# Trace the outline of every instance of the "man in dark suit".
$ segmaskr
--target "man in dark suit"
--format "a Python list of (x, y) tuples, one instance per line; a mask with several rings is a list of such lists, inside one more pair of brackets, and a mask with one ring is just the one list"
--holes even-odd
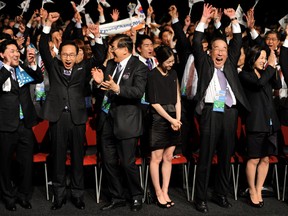
[(212, 49), (209, 56), (203, 51), (202, 44), (202, 40), (204, 36), (204, 29), (207, 22), (213, 15), (215, 8), (208, 4), (204, 4), (203, 13), (200, 22), (197, 27), (193, 39), (193, 53), (195, 57), (195, 65), (199, 74), (198, 87), (196, 96), (197, 100), (196, 111), (200, 115), (200, 156), (196, 173), (196, 183), (195, 206), (197, 210), (204, 213), (208, 212), (207, 201), (207, 192), (212, 158), (217, 148), (218, 162), (218, 172), (215, 178), (215, 187), (212, 200), (220, 206), (226, 208), (230, 208), (231, 204), (227, 201), (227, 196), (229, 185), (230, 159), (234, 149), (235, 141), (235, 134), (237, 126), (237, 122), (238, 110), (235, 108), (240, 106), (246, 110), (250, 110), (250, 106), (245, 95), (238, 78), (237, 68), (237, 64), (240, 53), (242, 39), (240, 26), (236, 18), (234, 9), (225, 9), (224, 14), (230, 18), (233, 31), (233, 39), (230, 43), (229, 51), (226, 41), (221, 38), (217, 38), (212, 41)]
[[(39, 83), (43, 81), (41, 70), (35, 63), (35, 50), (27, 50), (27, 60), (30, 66), (19, 65), (20, 55), (16, 41), (12, 40), (5, 40), (0, 45), (0, 52), (1, 60), (3, 60), (3, 66), (0, 71), (0, 150), (0, 184), (1, 194), (4, 201), (6, 209), (12, 211), (16, 211), (16, 202), (20, 204), (23, 208), (31, 209), (32, 207), (29, 201), (32, 187), (32, 167), (33, 157), (34, 135), (32, 129), (37, 123), (37, 115), (30, 96), (29, 84), (21, 83), (15, 71), (16, 71), (22, 68), (34, 79), (33, 83)], [(18, 178), (19, 184), (17, 190), (12, 182), (11, 175), (11, 165), (13, 156), (16, 151), (16, 160), (19, 167)], [(24, 72), (17, 73), (19, 74)]]
[[(122, 183), (122, 177), (126, 177), (127, 181), (127, 185), (133, 202), (131, 206), (131, 211), (139, 211), (142, 207), (143, 191), (140, 184), (139, 172), (135, 163), (135, 152), (139, 136), (142, 134), (143, 127), (142, 120), (142, 115), (140, 106), (141, 98), (144, 94), (148, 69), (137, 57), (132, 56), (133, 44), (132, 40), (126, 35), (121, 34), (114, 36), (110, 42), (110, 48), (114, 56), (113, 60), (108, 61), (106, 69), (104, 73), (100, 70), (95, 69), (91, 72), (98, 88), (99, 87), (106, 92), (102, 104), (102, 110), (98, 125), (98, 130), (100, 135), (103, 163), (107, 180), (109, 193), (112, 199), (111, 202), (101, 208), (103, 210), (107, 210), (126, 205), (124, 191)], [(121, 170), (119, 166), (119, 161), (124, 171), (122, 176)]]
[[(52, 146), (53, 174), (52, 181), (55, 201), (51, 209), (54, 210), (60, 209), (66, 201), (66, 194), (65, 165), (68, 142), (71, 149), (71, 187), (72, 203), (79, 209), (85, 209), (85, 204), (83, 200), (84, 194), (83, 160), (84, 152), (83, 146), (85, 139), (85, 124), (87, 120), (87, 115), (85, 103), (85, 91), (87, 83), (87, 77), (91, 77), (91, 68), (100, 65), (104, 59), (104, 49), (102, 45), (96, 43), (97, 49), (93, 56), (90, 60), (76, 64), (76, 57), (78, 52), (78, 48), (74, 42), (70, 41), (63, 41), (59, 48), (60, 59), (52, 57), (49, 48), (49, 35), (52, 23), (56, 21), (59, 17), (59, 13), (53, 12), (48, 14), (48, 17), (43, 29), (39, 44), (40, 52), (42, 58), (49, 75), (50, 87), (49, 93), (43, 107), (43, 117), (50, 121), (50, 126)], [(94, 34), (95, 38), (100, 36), (96, 26), (89, 28)]]

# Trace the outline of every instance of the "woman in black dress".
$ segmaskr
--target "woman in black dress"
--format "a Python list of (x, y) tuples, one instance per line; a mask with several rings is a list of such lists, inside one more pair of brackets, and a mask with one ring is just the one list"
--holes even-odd
[(250, 199), (250, 205), (258, 208), (263, 207), (264, 203), (262, 197), (261, 191), (269, 168), (269, 155), (277, 155), (277, 132), (280, 128), (280, 127), (273, 101), (273, 97), (272, 90), (281, 88), (281, 82), (278, 78), (276, 67), (276, 56), (273, 50), (271, 51), (267, 61), (267, 55), (265, 50), (259, 46), (252, 47), (248, 53), (245, 63), (243, 71), (239, 73), (239, 77), (251, 106), (253, 110), (248, 115), (246, 119), (247, 150), (248, 158), (246, 169), (246, 174), (249, 187)]
[[(172, 49), (167, 46), (159, 46), (155, 51), (159, 65), (150, 72), (148, 73), (146, 101), (150, 103), (150, 113), (151, 117), (150, 130), (150, 144), (151, 152), (150, 171), (151, 177), (157, 198), (157, 205), (162, 208), (168, 208), (174, 205), (168, 194), (168, 189), (171, 175), (173, 154), (176, 145), (180, 144), (181, 112), (180, 93), (176, 70), (171, 69), (175, 61)], [(159, 166), (162, 161), (162, 186), (160, 185), (159, 170)]]

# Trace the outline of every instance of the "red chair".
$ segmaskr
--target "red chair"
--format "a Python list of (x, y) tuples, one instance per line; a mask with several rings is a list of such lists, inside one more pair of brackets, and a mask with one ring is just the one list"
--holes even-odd
[[(49, 122), (46, 120), (42, 120), (44, 121), (40, 122), (35, 126), (32, 129), (34, 133), (36, 140), (37, 144), (40, 145), (42, 144), (45, 137), (47, 133), (49, 126)], [(33, 156), (33, 163), (43, 163), (44, 165), (45, 181), (46, 195), (46, 199), (49, 200), (49, 192), (48, 187), (49, 183), (48, 182), (47, 163), (47, 159), (48, 153), (38, 152), (40, 153), (35, 153)]]
[[(287, 177), (287, 173), (288, 157), (288, 153), (284, 153), (283, 157), (285, 162), (285, 168), (284, 175), (283, 188), (282, 197), (282, 201), (284, 201), (285, 197), (286, 185)], [(284, 147), (288, 148), (288, 126), (281, 125), (281, 129), (284, 140)]]
[[(191, 198), (191, 202), (192, 201), (194, 200), (195, 188), (196, 172), (197, 166), (199, 159), (199, 153), (197, 152), (193, 153), (192, 152), (192, 156), (191, 160), (194, 165), (193, 174)], [(235, 193), (236, 189), (235, 190), (236, 186), (235, 172), (234, 168), (235, 160), (234, 156), (232, 156), (230, 161), (231, 165), (232, 176), (234, 193), (234, 199), (237, 200), (237, 194)], [(197, 140), (201, 141), (200, 140), (200, 127), (198, 121), (196, 117), (194, 117), (194, 123), (196, 127), (197, 135), (199, 137)], [(212, 165), (217, 165), (218, 163), (218, 159), (217, 154), (214, 154), (213, 158), (212, 159)]]

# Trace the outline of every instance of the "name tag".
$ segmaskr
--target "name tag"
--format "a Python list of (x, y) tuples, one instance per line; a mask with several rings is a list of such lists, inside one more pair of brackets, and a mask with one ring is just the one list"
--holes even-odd
[(224, 112), (225, 102), (226, 97), (225, 94), (226, 96), (226, 91), (224, 90), (220, 90), (220, 91), (216, 93), (215, 99), (213, 105), (213, 111), (218, 112)]

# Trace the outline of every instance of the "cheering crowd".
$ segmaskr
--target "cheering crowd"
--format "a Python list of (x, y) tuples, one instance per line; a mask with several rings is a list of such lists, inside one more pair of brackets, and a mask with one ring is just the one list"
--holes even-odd
[[(32, 128), (42, 121), (49, 120), (49, 140), (54, 201), (50, 210), (61, 209), (67, 200), (66, 159), (68, 148), (71, 156), (71, 173), (70, 177), (71, 201), (76, 208), (85, 210), (83, 164), (86, 123), (89, 115), (96, 119), (97, 143), (109, 195), (109, 202), (100, 209), (106, 211), (125, 206), (129, 201), (131, 211), (141, 211), (144, 194), (140, 181), (139, 171), (135, 162), (136, 153), (140, 148), (142, 157), (148, 159), (151, 188), (154, 192), (153, 201), (161, 208), (169, 209), (176, 205), (169, 195), (169, 186), (172, 169), (172, 160), (175, 152), (180, 152), (189, 159), (194, 151), (199, 151), (196, 173), (194, 207), (198, 212), (208, 213), (207, 196), (212, 159), (216, 152), (218, 157), (217, 172), (211, 201), (224, 208), (232, 208), (231, 204), (227, 198), (230, 184), (230, 161), (235, 152), (237, 127), (240, 119), (245, 129), (246, 139), (245, 155), (246, 161), (246, 176), (248, 188), (248, 203), (251, 207), (264, 208), (262, 190), (269, 168), (269, 156), (280, 156), (283, 143), (280, 127), (288, 124), (287, 86), (288, 78), (288, 26), (272, 25), (266, 32), (254, 22), (254, 6), (245, 15), (246, 24), (241, 26), (234, 8), (216, 8), (204, 2), (201, 19), (193, 23), (189, 13), (184, 20), (180, 20), (176, 5), (171, 5), (168, 10), (171, 19), (158, 24), (154, 21), (157, 14), (150, 5), (145, 15), (140, 5), (129, 4), (128, 30), (124, 22), (119, 21), (120, 12), (115, 7), (111, 14), (113, 28), (103, 33), (105, 24), (104, 7), (108, 2), (98, 3), (99, 19), (95, 22), (88, 16), (81, 16), (82, 9), (73, 2), (66, 6), (73, 7), (74, 12), (73, 19), (66, 21), (61, 19), (61, 13), (47, 10), (43, 6), (35, 11), (29, 20), (23, 19), (23, 14), (13, 17), (2, 15), (0, 22), (0, 194), (7, 210), (17, 211), (16, 203), (26, 209), (31, 209), (34, 135)], [(192, 147), (194, 130), (200, 130), (199, 147)], [(14, 160), (18, 165), (17, 182), (12, 177)], [(138, 11), (135, 24), (131, 21), (134, 11)], [(86, 1), (81, 1), (83, 8)]]

